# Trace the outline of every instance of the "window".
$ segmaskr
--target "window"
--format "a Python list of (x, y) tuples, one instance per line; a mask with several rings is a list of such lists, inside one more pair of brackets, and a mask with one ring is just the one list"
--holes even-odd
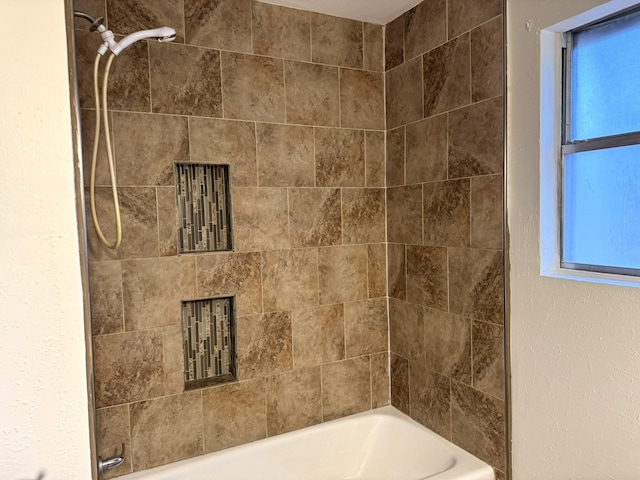
[(640, 276), (640, 10), (636, 10), (569, 32), (565, 35), (562, 155), (562, 200), (560, 262), (562, 268), (608, 273)]

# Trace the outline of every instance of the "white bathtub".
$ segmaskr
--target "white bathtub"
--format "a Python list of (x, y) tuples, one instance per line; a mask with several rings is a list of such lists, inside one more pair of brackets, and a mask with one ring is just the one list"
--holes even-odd
[(385, 407), (214, 453), (119, 477), (119, 480), (344, 480), (350, 479), (373, 480), (494, 480), (494, 473), (490, 466), (427, 429), (392, 407)]

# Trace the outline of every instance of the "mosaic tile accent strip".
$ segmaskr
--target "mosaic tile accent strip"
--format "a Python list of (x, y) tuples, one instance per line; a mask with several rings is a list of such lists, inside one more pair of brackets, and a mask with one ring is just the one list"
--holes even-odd
[[(235, 335), (235, 323), (233, 317), (233, 298), (229, 297), (182, 302), (182, 315), (183, 345), (185, 372), (185, 383), (186, 389), (196, 381), (195, 386), (235, 380), (236, 368)], [(201, 382), (212, 379), (216, 382)]]
[(176, 189), (179, 221), (178, 230), (178, 248), (180, 253), (188, 253), (222, 251), (232, 250), (230, 197), (229, 178), (229, 165), (188, 164), (177, 164), (177, 182)]

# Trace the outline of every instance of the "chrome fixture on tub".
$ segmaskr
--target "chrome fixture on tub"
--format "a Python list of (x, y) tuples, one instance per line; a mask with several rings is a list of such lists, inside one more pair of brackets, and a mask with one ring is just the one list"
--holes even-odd
[(98, 460), (98, 473), (100, 477), (105, 471), (118, 467), (124, 462), (124, 455), (125, 447), (124, 442), (121, 447), (121, 452), (116, 456), (109, 458), (103, 460), (99, 455)]

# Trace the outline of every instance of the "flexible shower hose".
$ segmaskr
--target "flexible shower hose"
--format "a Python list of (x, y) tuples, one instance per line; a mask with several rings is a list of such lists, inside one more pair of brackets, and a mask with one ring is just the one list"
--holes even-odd
[(116, 230), (116, 239), (113, 243), (106, 239), (100, 226), (97, 216), (95, 201), (95, 180), (98, 150), (100, 134), (100, 113), (99, 70), (99, 66), (102, 55), (97, 53), (94, 63), (94, 90), (96, 117), (90, 181), (90, 195), (91, 213), (95, 229), (98, 236), (102, 243), (109, 249), (117, 249), (120, 245), (122, 238), (122, 229), (118, 196), (117, 191), (116, 177), (111, 144), (107, 106), (107, 94), (108, 78), (111, 65), (115, 55), (111, 54), (108, 59), (105, 68), (102, 89), (102, 110), (104, 121), (104, 126), (107, 154), (109, 167), (115, 218)]

